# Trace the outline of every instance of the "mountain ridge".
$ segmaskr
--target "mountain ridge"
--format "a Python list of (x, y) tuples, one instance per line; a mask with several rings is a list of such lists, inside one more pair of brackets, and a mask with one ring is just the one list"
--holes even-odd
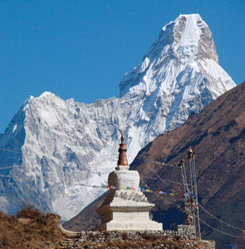
[[(9, 213), (14, 213), (21, 200), (31, 201), (40, 211), (50, 211), (58, 213), (65, 220), (69, 219), (101, 194), (104, 190), (81, 190), (73, 184), (79, 182), (90, 184), (97, 184), (106, 181), (108, 173), (115, 167), (117, 159), (118, 140), (122, 131), (128, 146), (128, 162), (132, 162), (138, 151), (158, 136), (183, 124), (192, 112), (199, 112), (205, 106), (224, 92), (235, 86), (235, 84), (230, 77), (212, 58), (215, 48), (211, 46), (211, 53), (208, 46), (199, 43), (200, 39), (208, 44), (212, 38), (212, 34), (199, 15), (187, 15), (178, 17), (170, 26), (174, 29), (172, 34), (179, 43), (174, 44), (174, 39), (169, 45), (168, 35), (162, 44), (158, 37), (151, 51), (142, 63), (125, 76), (119, 85), (122, 98), (99, 99), (92, 104), (79, 103), (71, 99), (65, 101), (51, 93), (46, 92), (37, 98), (30, 97), (20, 109), (11, 121), (0, 142), (1, 148), (20, 152), (22, 154), (14, 154), (8, 151), (0, 151), (1, 167), (11, 166), (12, 168), (2, 171), (8, 177), (0, 179), (0, 184), (2, 191), (0, 208)], [(199, 33), (188, 36), (188, 30), (196, 31)], [(168, 24), (160, 36), (161, 38), (168, 30)], [(186, 30), (184, 38), (181, 42), (182, 33)], [(173, 49), (179, 44), (178, 49)]]

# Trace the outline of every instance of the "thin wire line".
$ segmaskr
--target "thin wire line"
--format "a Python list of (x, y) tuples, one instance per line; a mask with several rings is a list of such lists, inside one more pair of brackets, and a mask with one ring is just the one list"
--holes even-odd
[[(142, 175), (139, 176), (145, 178), (146, 178), (154, 180), (160, 180), (158, 178), (150, 177)], [(182, 185), (182, 183), (169, 180), (164, 179), (164, 181), (173, 183), (177, 184)]]
[(9, 166), (7, 167), (1, 167), (0, 170), (3, 169), (7, 169), (15, 167), (13, 166)]
[(163, 161), (163, 163), (155, 161), (156, 160), (151, 160), (143, 159), (144, 162), (152, 162), (159, 165), (163, 166), (172, 167), (178, 167), (176, 163), (175, 165), (173, 164), (165, 164)]
[(205, 212), (213, 218), (219, 221), (220, 222), (224, 223), (225, 224), (230, 227), (237, 229), (243, 232), (245, 232), (245, 230), (239, 228), (229, 224), (226, 222), (216, 217), (208, 211), (199, 203), (199, 204), (203, 210)]
[(217, 231), (226, 235), (234, 237), (240, 239), (245, 240), (245, 238), (240, 237), (227, 233), (215, 228), (212, 226), (203, 221), (201, 218), (199, 218), (201, 222), (205, 224), (207, 226)]
[(162, 178), (158, 176), (156, 172), (150, 167), (150, 170), (161, 180), (164, 184), (168, 186), (168, 185)]
[(0, 150), (5, 151), (12, 152), (13, 153), (22, 154), (22, 152), (20, 152), (12, 150), (4, 149), (5, 148), (0, 148)]
[(8, 175), (4, 175), (0, 174), (0, 177), (11, 177)]

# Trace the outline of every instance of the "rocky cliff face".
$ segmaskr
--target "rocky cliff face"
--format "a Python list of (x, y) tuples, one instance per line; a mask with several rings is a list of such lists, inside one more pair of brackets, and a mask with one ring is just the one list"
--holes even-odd
[(0, 199), (0, 209), (10, 213), (15, 212), (22, 200), (33, 203), (37, 208), (46, 211), (53, 211), (61, 215), (64, 220), (71, 218), (102, 193), (102, 189), (81, 189), (73, 184), (79, 182), (98, 185), (102, 182), (107, 180), (108, 173), (116, 166), (118, 145), (120, 135), (123, 131), (128, 149), (128, 162), (132, 162), (138, 151), (158, 136), (183, 124), (191, 112), (198, 112), (205, 106), (220, 95), (236, 85), (225, 71), (218, 64), (218, 59), (211, 33), (207, 25), (199, 15), (180, 15), (175, 21), (168, 24), (161, 31), (159, 36), (145, 55), (141, 64), (125, 75), (120, 84), (120, 98), (113, 98), (106, 100), (97, 100), (91, 105), (76, 102), (72, 99), (65, 101), (51, 93), (46, 92), (37, 98), (30, 97), (23, 105), (11, 121), (0, 141), (0, 147), (5, 149), (0, 151), (1, 167), (10, 167), (1, 171), (5, 177), (0, 177), (1, 194)]

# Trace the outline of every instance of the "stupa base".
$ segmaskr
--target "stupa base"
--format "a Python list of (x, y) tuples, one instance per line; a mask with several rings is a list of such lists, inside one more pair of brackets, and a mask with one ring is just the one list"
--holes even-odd
[(159, 223), (154, 221), (142, 222), (126, 222), (128, 221), (123, 222), (119, 222), (112, 220), (112, 221), (107, 223), (103, 223), (98, 226), (94, 229), (92, 230), (103, 231), (107, 230), (110, 231), (120, 230), (123, 231), (138, 231), (145, 230), (143, 231), (152, 230), (162, 230), (162, 224)]

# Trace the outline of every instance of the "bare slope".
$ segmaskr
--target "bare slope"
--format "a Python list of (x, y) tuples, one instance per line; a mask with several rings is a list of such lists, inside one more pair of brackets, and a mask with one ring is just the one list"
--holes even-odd
[[(199, 116), (189, 118), (184, 125), (164, 135), (159, 137), (142, 150), (140, 152), (132, 164), (132, 168), (136, 169), (143, 175), (154, 176), (152, 169), (158, 173), (161, 178), (176, 181), (181, 181), (180, 175), (175, 168), (161, 166), (153, 162), (164, 162), (171, 164), (178, 162), (180, 155), (186, 151), (190, 145), (195, 148), (196, 154), (197, 177), (199, 197), (200, 203), (214, 215), (220, 219), (240, 228), (245, 230), (245, 223), (243, 218), (245, 211), (245, 197), (244, 193), (245, 189), (244, 181), (245, 177), (245, 81), (244, 83), (229, 91), (207, 106)], [(204, 238), (217, 240), (224, 245), (231, 244), (241, 245), (244, 241), (227, 236), (202, 226)], [(237, 236), (243, 236), (242, 231), (232, 229), (213, 219), (201, 211), (201, 218), (205, 219), (212, 225), (219, 229)], [(160, 188), (164, 190), (182, 190), (175, 184), (170, 184), (166, 187), (162, 182), (144, 179), (152, 188)], [(156, 212), (155, 218), (160, 217)]]

